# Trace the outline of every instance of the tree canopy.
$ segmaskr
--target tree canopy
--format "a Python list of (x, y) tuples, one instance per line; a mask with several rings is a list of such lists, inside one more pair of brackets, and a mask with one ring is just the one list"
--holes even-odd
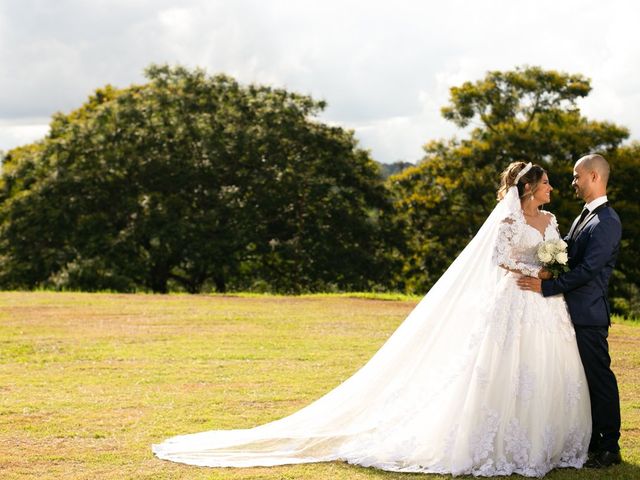
[(610, 184), (608, 190), (608, 197), (621, 219), (623, 229), (621, 250), (613, 277), (610, 293), (613, 303), (613, 307), (616, 312), (635, 317), (640, 319), (640, 265), (637, 260), (640, 255), (640, 206), (638, 202), (640, 195), (640, 143), (636, 141), (618, 148), (609, 160), (612, 167)]
[(550, 208), (557, 216), (561, 229), (567, 229), (581, 208), (570, 186), (573, 164), (581, 156), (590, 152), (601, 152), (613, 165), (613, 183), (619, 182), (619, 188), (626, 189), (626, 180), (616, 174), (617, 150), (629, 134), (626, 128), (608, 122), (592, 121), (582, 116), (576, 102), (590, 92), (590, 81), (582, 76), (544, 70), (538, 67), (521, 67), (509, 72), (492, 71), (480, 80), (451, 88), (450, 103), (442, 109), (443, 116), (461, 127), (473, 126), (468, 138), (432, 141), (425, 146), (425, 154), (419, 164), (389, 179), (389, 187), (393, 193), (396, 206), (408, 229), (409, 246), (401, 278), (411, 291), (425, 291), (432, 285), (475, 233), (493, 207), (500, 173), (510, 162), (521, 160), (539, 164), (548, 170), (550, 179), (555, 188)]
[(388, 265), (385, 238), (390, 206), (378, 169), (367, 153), (358, 148), (352, 133), (317, 121), (314, 117), (326, 106), (323, 102), (285, 90), (256, 85), (242, 86), (226, 75), (209, 76), (203, 71), (152, 65), (146, 72), (148, 83), (123, 89), (107, 86), (96, 91), (84, 105), (69, 114), (55, 114), (49, 134), (43, 141), (8, 152), (0, 186), (0, 285), (11, 288), (44, 287), (123, 290), (146, 289), (162, 293), (174, 287), (195, 293), (210, 284), (218, 290), (256, 287), (285, 291), (335, 288), (368, 289), (383, 279)]

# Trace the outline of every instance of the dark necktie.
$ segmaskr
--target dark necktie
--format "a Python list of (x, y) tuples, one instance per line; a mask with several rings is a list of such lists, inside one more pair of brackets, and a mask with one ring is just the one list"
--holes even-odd
[(588, 208), (586, 207), (585, 206), (577, 222), (574, 230), (572, 233), (571, 238), (575, 237), (581, 224), (590, 212)]

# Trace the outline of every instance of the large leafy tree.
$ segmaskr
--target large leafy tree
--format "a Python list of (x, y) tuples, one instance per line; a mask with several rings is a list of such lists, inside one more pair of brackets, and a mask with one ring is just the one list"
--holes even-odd
[(388, 203), (378, 169), (365, 151), (359, 149), (351, 132), (320, 123), (314, 118), (326, 105), (309, 97), (264, 86), (241, 86), (232, 78), (179, 67), (151, 66), (146, 72), (148, 83), (123, 89), (108, 87), (97, 90), (79, 110), (54, 116), (49, 134), (43, 141), (8, 152), (0, 186), (0, 284), (6, 288), (48, 286), (64, 288), (166, 291), (174, 287), (196, 293), (211, 284), (218, 290), (255, 287), (257, 281), (264, 288), (287, 291), (333, 288), (368, 288), (388, 279), (385, 240), (392, 229)]
[(619, 148), (609, 159), (612, 169), (608, 197), (621, 219), (623, 231), (622, 238), (622, 245), (610, 290), (610, 294), (615, 311), (640, 319), (640, 264), (637, 259), (640, 255), (640, 206), (638, 202), (640, 195), (640, 143), (634, 142)]
[(394, 195), (396, 205), (408, 228), (409, 246), (402, 276), (408, 289), (422, 291), (429, 288), (475, 233), (494, 205), (500, 172), (512, 161), (521, 160), (537, 163), (548, 169), (551, 182), (556, 188), (550, 208), (558, 217), (560, 227), (566, 231), (580, 207), (570, 186), (573, 162), (584, 154), (597, 151), (612, 159), (619, 145), (628, 135), (627, 129), (608, 122), (591, 121), (581, 115), (576, 102), (590, 93), (590, 81), (581, 75), (574, 75), (532, 67), (523, 67), (509, 72), (491, 71), (480, 81), (468, 82), (451, 89), (450, 103), (441, 110), (444, 117), (470, 130), (468, 138), (434, 141), (425, 145), (425, 155), (419, 164), (389, 179), (389, 185)]

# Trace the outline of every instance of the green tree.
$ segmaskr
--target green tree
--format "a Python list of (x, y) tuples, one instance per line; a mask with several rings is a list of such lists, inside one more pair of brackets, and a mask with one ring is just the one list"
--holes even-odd
[(309, 97), (264, 86), (242, 86), (226, 75), (208, 76), (204, 71), (153, 65), (146, 70), (148, 83), (123, 89), (108, 86), (96, 91), (83, 106), (67, 115), (56, 114), (49, 134), (42, 142), (9, 152), (0, 187), (0, 285), (13, 288), (52, 286), (62, 288), (131, 290), (141, 288), (163, 293), (174, 287), (196, 293), (212, 284), (219, 291), (256, 286), (281, 291), (296, 291), (325, 288), (366, 288), (389, 279), (386, 242), (393, 224), (389, 204), (376, 164), (357, 145), (352, 133), (322, 124), (314, 118), (326, 105)]
[(425, 156), (418, 165), (390, 178), (388, 184), (394, 196), (396, 208), (407, 226), (408, 252), (401, 277), (405, 279), (407, 289), (414, 291), (426, 291), (473, 236), (495, 204), (495, 195), (501, 171), (512, 161), (521, 160), (537, 163), (548, 169), (551, 181), (556, 188), (550, 208), (557, 215), (561, 230), (566, 231), (580, 207), (570, 187), (573, 163), (585, 153), (597, 151), (610, 158), (628, 134), (627, 129), (607, 122), (591, 121), (582, 116), (577, 105), (577, 100), (586, 96), (591, 90), (589, 80), (581, 76), (545, 70), (538, 67), (522, 67), (508, 72), (492, 71), (476, 83), (468, 82), (451, 89), (450, 104), (442, 109), (443, 116), (461, 127), (473, 126), (467, 139), (431, 141), (425, 147)]
[(636, 318), (640, 318), (640, 265), (637, 260), (640, 253), (640, 207), (637, 200), (640, 196), (640, 143), (636, 142), (620, 147), (609, 159), (611, 166), (611, 178), (608, 193), (608, 197), (621, 219), (623, 229), (621, 250), (611, 284), (610, 293), (615, 311)]

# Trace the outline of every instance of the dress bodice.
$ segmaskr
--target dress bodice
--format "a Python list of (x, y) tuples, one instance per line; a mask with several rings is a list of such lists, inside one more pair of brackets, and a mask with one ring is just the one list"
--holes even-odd
[(557, 223), (554, 215), (548, 212), (543, 213), (551, 217), (543, 235), (537, 228), (526, 223), (524, 216), (520, 211), (504, 219), (500, 227), (494, 253), (494, 260), (499, 265), (509, 269), (519, 271), (526, 275), (537, 276), (542, 265), (536, 255), (538, 246), (543, 241), (560, 238)]
[(555, 218), (552, 218), (547, 226), (543, 235), (539, 230), (525, 222), (522, 228), (522, 233), (518, 242), (512, 246), (512, 252), (516, 260), (522, 262), (533, 265), (542, 265), (536, 255), (539, 244), (544, 241), (560, 238), (555, 222)]

